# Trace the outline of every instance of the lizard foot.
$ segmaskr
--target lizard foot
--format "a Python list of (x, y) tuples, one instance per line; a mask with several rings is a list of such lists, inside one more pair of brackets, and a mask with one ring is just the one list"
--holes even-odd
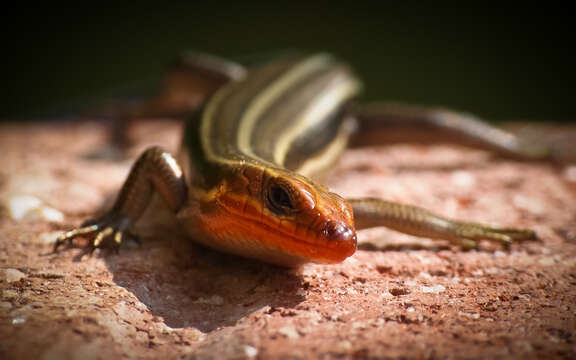
[(503, 228), (473, 223), (460, 223), (458, 231), (457, 229), (458, 238), (452, 241), (462, 248), (469, 249), (477, 248), (479, 240), (487, 240), (500, 243), (508, 248), (512, 242), (540, 240), (539, 239), (536, 232), (530, 229), (518, 228)]
[(137, 237), (128, 231), (132, 221), (128, 217), (124, 217), (114, 213), (109, 213), (101, 217), (85, 221), (81, 226), (65, 233), (58, 237), (54, 245), (53, 252), (56, 253), (61, 246), (66, 245), (68, 249), (73, 246), (73, 240), (78, 237), (84, 237), (89, 238), (88, 252), (93, 253), (95, 249), (103, 247), (105, 243), (110, 243), (115, 252), (118, 252), (121, 244), (126, 236), (137, 241)]

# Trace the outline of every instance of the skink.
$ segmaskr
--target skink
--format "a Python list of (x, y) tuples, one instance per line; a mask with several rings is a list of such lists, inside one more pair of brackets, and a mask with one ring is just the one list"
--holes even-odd
[(417, 236), (449, 240), (462, 247), (474, 247), (479, 240), (486, 239), (506, 244), (516, 240), (535, 239), (535, 233), (528, 229), (504, 228), (448, 219), (418, 207), (372, 198), (346, 200), (315, 181), (329, 169), (354, 135), (359, 139), (368, 133), (396, 133), (417, 128), (434, 130), (479, 145), (522, 158), (535, 159), (548, 157), (547, 148), (524, 143), (521, 139), (467, 115), (450, 111), (386, 104), (359, 105), (354, 101), (363, 86), (348, 66), (331, 55), (321, 54), (288, 54), (249, 70), (233, 62), (203, 54), (190, 55), (178, 65), (169, 88), (139, 114), (158, 113), (160, 108), (193, 110), (187, 119), (179, 153), (176, 157), (159, 147), (148, 148), (137, 160), (124, 184), (112, 209), (106, 214), (62, 235), (56, 242), (55, 249), (79, 236), (91, 237), (91, 249), (110, 241), (119, 246), (132, 224), (138, 220), (156, 191), (175, 214), (191, 239), (215, 249), (279, 265), (294, 266), (305, 262), (338, 263), (355, 253), (357, 241), (356, 231), (367, 227), (384, 226)]

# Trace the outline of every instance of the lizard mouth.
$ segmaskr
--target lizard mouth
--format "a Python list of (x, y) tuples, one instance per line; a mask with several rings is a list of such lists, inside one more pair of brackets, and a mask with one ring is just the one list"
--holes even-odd
[(297, 224), (291, 225), (292, 229), (288, 229), (279, 222), (272, 220), (266, 222), (267, 217), (256, 217), (229, 207), (221, 207), (227, 212), (227, 216), (230, 220), (229, 226), (237, 229), (238, 236), (251, 243), (249, 247), (259, 246), (288, 255), (294, 256), (301, 259), (301, 262), (338, 263), (350, 256), (356, 251), (357, 237), (354, 229), (346, 224), (330, 220), (319, 230), (303, 231), (304, 236), (296, 236), (294, 228), (298, 226)]

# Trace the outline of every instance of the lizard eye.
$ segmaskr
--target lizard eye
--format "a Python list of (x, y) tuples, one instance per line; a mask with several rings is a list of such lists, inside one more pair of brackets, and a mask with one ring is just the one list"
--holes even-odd
[(266, 199), (268, 208), (273, 212), (279, 215), (287, 215), (292, 212), (295, 208), (292, 200), (290, 194), (290, 190), (278, 184), (273, 184), (268, 190)]

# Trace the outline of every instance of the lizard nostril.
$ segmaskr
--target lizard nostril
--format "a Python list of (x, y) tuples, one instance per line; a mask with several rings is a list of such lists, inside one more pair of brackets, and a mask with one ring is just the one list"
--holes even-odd
[(323, 235), (330, 241), (348, 242), (352, 242), (356, 243), (356, 234), (353, 228), (347, 225), (342, 223), (328, 220), (326, 223), (322, 231)]

